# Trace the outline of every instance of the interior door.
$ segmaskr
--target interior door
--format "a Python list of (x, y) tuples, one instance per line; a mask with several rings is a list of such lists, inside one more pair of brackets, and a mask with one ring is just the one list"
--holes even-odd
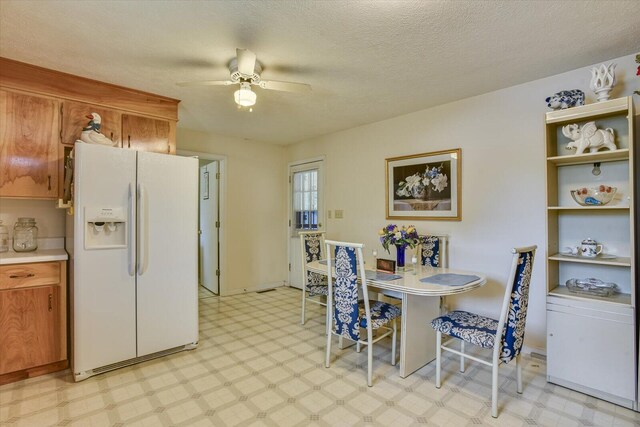
[(302, 289), (302, 256), (299, 235), (299, 231), (323, 230), (323, 161), (316, 161), (307, 163), (295, 165), (289, 168), (290, 198), (289, 228), (290, 232), (289, 251), (289, 285)]
[(218, 243), (219, 242), (218, 233), (219, 228), (216, 225), (219, 219), (217, 174), (219, 169), (217, 161), (200, 160), (200, 184), (199, 217), (200, 228), (199, 239), (199, 276), (200, 284), (213, 293), (219, 294), (219, 276), (217, 272), (219, 268)]
[(173, 156), (139, 151), (137, 167), (138, 175), (138, 231), (137, 308), (138, 356), (144, 355), (198, 341), (198, 244), (197, 240), (198, 220), (198, 160), (194, 158)]

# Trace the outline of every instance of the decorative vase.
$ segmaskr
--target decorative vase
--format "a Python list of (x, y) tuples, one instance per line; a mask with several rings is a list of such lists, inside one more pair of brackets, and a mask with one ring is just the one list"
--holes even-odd
[(595, 93), (597, 97), (597, 101), (600, 102), (608, 100), (612, 89), (616, 82), (615, 73), (616, 63), (612, 63), (608, 65), (602, 64), (591, 69), (592, 79), (591, 77), (590, 87)]
[(413, 198), (418, 199), (423, 199), (425, 196), (426, 191), (426, 187), (424, 186), (421, 186), (417, 187), (413, 187), (411, 191)]
[(404, 268), (405, 264), (405, 251), (406, 247), (404, 246), (397, 245), (396, 247), (397, 253), (397, 267), (400, 268)]

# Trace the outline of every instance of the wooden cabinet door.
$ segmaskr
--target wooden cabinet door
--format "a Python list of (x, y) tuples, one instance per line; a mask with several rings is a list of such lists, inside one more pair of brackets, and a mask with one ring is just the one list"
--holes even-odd
[(123, 147), (137, 150), (169, 154), (175, 153), (175, 127), (168, 121), (126, 114), (122, 115), (122, 127)]
[(64, 101), (62, 109), (62, 122), (61, 143), (66, 144), (73, 145), (76, 140), (80, 139), (82, 130), (88, 123), (90, 119), (85, 116), (95, 112), (101, 116), (101, 133), (110, 139), (119, 146), (121, 146), (121, 114), (120, 112), (84, 103), (69, 101)]
[(0, 197), (48, 198), (55, 199), (58, 193), (58, 140), (59, 118), (58, 100), (0, 90)]
[(43, 365), (61, 360), (59, 317), (58, 285), (42, 287), (26, 288), (0, 291), (0, 355), (0, 374), (7, 373)]

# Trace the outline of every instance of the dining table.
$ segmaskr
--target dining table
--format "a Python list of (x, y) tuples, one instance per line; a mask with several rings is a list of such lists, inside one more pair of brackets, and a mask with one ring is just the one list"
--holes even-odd
[[(394, 273), (366, 270), (367, 289), (369, 293), (378, 292), (385, 294), (390, 294), (400, 299), (402, 303), (402, 310), (400, 334), (400, 352), (399, 375), (404, 379), (436, 358), (436, 334), (429, 322), (441, 315), (441, 297), (469, 292), (486, 284), (486, 276), (480, 273), (448, 268), (443, 268), (417, 265), (407, 267)], [(307, 270), (327, 276), (328, 270), (326, 259), (307, 263)], [(335, 277), (335, 267), (332, 273)]]

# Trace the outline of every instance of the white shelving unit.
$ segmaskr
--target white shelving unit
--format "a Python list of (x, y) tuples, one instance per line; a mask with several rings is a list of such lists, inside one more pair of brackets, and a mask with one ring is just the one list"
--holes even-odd
[[(638, 368), (637, 345), (635, 224), (634, 199), (634, 160), (633, 103), (631, 97), (617, 99), (548, 113), (545, 118), (546, 134), (547, 206), (547, 377), (549, 381), (638, 411)], [(581, 125), (594, 120), (599, 129), (614, 128), (617, 150), (575, 155), (564, 147), (571, 141), (562, 134), (562, 126), (575, 123)], [(621, 292), (609, 298), (573, 293), (565, 285), (568, 279), (591, 277), (618, 284)], [(596, 187), (601, 184), (618, 187), (614, 200), (605, 206), (580, 206), (571, 198), (570, 190), (585, 187)], [(604, 245), (604, 252), (610, 256), (591, 258), (562, 255), (563, 248), (579, 246), (582, 240), (589, 237)], [(592, 172), (595, 163), (599, 163), (601, 174), (595, 176)]]

